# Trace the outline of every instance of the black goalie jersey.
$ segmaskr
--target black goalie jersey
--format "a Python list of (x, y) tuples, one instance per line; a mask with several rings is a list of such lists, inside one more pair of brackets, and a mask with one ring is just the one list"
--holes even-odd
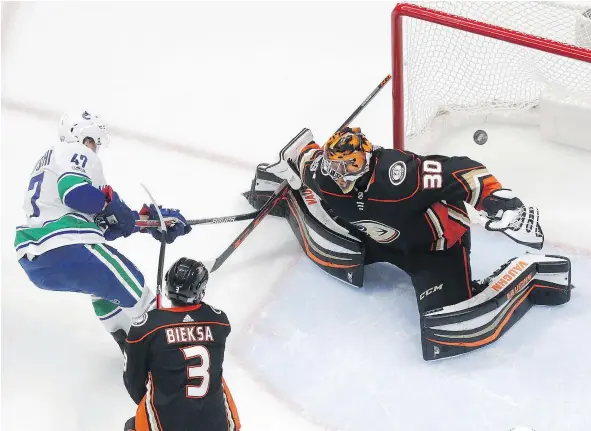
[(300, 174), (304, 184), (316, 193), (341, 220), (354, 226), (375, 241), (395, 251), (407, 252), (445, 250), (457, 243), (470, 226), (465, 202), (479, 210), (484, 198), (501, 186), (494, 176), (481, 164), (466, 157), (447, 157), (439, 155), (421, 156), (407, 151), (378, 148), (373, 152), (369, 173), (359, 179), (351, 192), (344, 194), (335, 182), (328, 176), (322, 174), (322, 150), (314, 142), (303, 149), (299, 159)]
[(231, 329), (226, 314), (202, 302), (197, 305), (166, 309), (152, 310), (135, 321), (129, 332), (125, 347), (125, 358), (124, 383), (129, 393), (138, 406), (135, 421), (135, 431), (227, 431), (238, 430), (240, 426), (236, 409), (230, 393), (222, 377), (222, 369), (226, 339)]

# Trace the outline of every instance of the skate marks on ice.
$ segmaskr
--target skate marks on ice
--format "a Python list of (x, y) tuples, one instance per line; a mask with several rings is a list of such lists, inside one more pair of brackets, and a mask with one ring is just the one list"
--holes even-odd
[[(543, 252), (567, 255), (572, 261), (574, 283), (577, 287), (569, 304), (557, 307), (534, 307), (507, 333), (491, 346), (456, 358), (430, 363), (423, 362), (421, 355), (417, 312), (413, 289), (407, 276), (392, 265), (379, 264), (366, 267), (365, 289), (356, 290), (322, 273), (308, 260), (302, 259), (260, 312), (260, 318), (239, 335), (241, 340), (234, 350), (253, 373), (306, 417), (331, 429), (346, 430), (437, 430), (441, 429), (506, 431), (520, 424), (539, 430), (554, 431), (591, 429), (591, 416), (585, 413), (591, 400), (588, 384), (591, 380), (588, 358), (591, 347), (585, 343), (582, 331), (591, 325), (589, 282), (591, 278), (591, 260), (589, 256), (546, 247)], [(473, 236), (473, 276), (482, 279), (509, 258), (523, 253), (526, 249), (505, 238), (477, 228)]]

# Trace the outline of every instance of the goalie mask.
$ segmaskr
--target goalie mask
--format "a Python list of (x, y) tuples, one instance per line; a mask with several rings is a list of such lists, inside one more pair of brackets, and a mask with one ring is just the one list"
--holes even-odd
[(369, 142), (359, 128), (347, 128), (338, 132), (329, 139), (324, 146), (323, 156), (321, 166), (321, 173), (326, 176), (330, 176), (334, 180), (344, 193), (350, 192), (353, 188), (357, 180), (369, 171), (369, 165), (373, 149), (373, 145)]
[(166, 296), (172, 301), (191, 305), (200, 303), (204, 295), (206, 286), (208, 281), (208, 270), (202, 263), (188, 258), (183, 257), (174, 263), (165, 275), (166, 289)]
[(92, 114), (85, 110), (82, 114), (70, 116), (69, 114), (63, 114), (60, 120), (60, 141), (68, 143), (84, 143), (84, 139), (92, 139), (97, 151), (99, 147), (103, 147), (108, 145), (110, 141), (110, 136), (106, 128), (106, 125), (99, 116)]

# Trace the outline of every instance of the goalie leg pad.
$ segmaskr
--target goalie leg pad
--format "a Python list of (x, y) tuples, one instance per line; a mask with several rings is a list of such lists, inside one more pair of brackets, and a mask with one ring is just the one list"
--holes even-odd
[(560, 256), (548, 255), (559, 260), (555, 261), (537, 263), (537, 270), (536, 283), (529, 297), (530, 301), (535, 305), (543, 305), (550, 306), (563, 304), (569, 301), (571, 297), (571, 291), (573, 287), (571, 283), (571, 264), (568, 258)]
[(527, 254), (514, 260), (502, 271), (491, 279), (487, 287), (479, 294), (463, 302), (427, 312), (421, 315), (421, 325), (423, 356), (426, 361), (455, 356), (489, 345), (497, 340), (534, 305), (558, 305), (570, 301), (571, 279), (570, 262), (566, 257)]

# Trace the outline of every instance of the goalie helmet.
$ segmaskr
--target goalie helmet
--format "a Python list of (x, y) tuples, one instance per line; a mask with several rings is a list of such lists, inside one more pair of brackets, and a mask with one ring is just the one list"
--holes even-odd
[(92, 114), (85, 110), (81, 115), (75, 115), (63, 114), (60, 120), (60, 141), (68, 143), (83, 143), (86, 138), (90, 138), (96, 144), (97, 148), (107, 146), (111, 140), (105, 124), (99, 116)]
[(369, 171), (369, 164), (373, 146), (361, 131), (360, 128), (347, 128), (334, 134), (324, 145), (323, 157), (321, 167), (321, 171), (323, 175), (329, 176), (337, 183), (344, 193), (348, 193), (353, 187), (357, 179)]
[(191, 305), (200, 303), (204, 295), (209, 276), (207, 268), (200, 262), (184, 257), (176, 261), (170, 268), (165, 275), (166, 291), (166, 296), (172, 301)]

